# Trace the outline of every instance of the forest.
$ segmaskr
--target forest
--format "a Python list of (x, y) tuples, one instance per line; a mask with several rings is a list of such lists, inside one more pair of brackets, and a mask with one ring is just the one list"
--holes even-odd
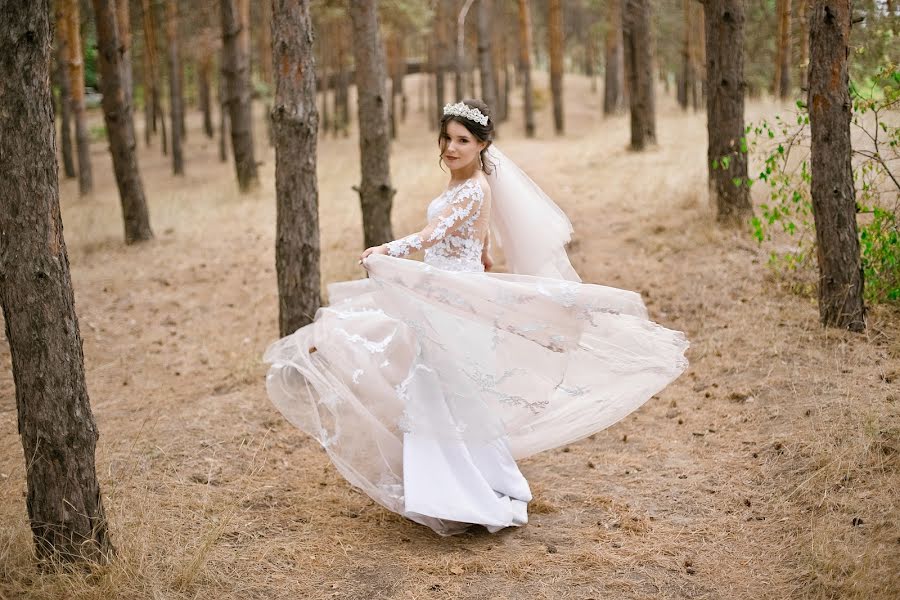
[[(893, 0), (278, 0), (0, 0), (0, 302), (4, 327), (0, 353), (0, 599), (441, 598), (504, 599), (695, 598), (897, 598), (900, 580), (900, 9)], [(264, 352), (269, 343), (308, 324), (328, 301), (327, 285), (366, 277), (359, 252), (416, 231), (448, 179), (437, 142), (444, 106), (468, 98), (484, 100), (496, 125), (496, 143), (560, 205), (575, 227), (567, 253), (583, 281), (639, 292), (655, 322), (686, 333), (689, 371), (639, 409), (605, 431), (521, 461), (534, 493), (527, 527), (442, 538), (384, 508), (345, 482), (317, 443), (289, 424), (266, 398)], [(506, 269), (501, 251), (492, 270)]]

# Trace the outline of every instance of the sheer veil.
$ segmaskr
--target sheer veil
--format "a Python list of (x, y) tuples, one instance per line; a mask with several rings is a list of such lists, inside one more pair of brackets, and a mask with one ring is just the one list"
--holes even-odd
[(564, 213), (530, 177), (494, 145), (488, 148), (488, 156), (493, 166), (487, 177), (492, 192), (491, 227), (495, 241), (503, 250), (510, 273), (530, 275), (581, 282), (570, 262), (564, 246), (570, 241), (573, 230), (571, 223)]

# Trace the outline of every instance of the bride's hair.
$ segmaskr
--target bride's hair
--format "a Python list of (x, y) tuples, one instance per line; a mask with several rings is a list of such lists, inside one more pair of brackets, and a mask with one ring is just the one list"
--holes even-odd
[(445, 150), (448, 138), (447, 127), (449, 122), (454, 121), (462, 125), (480, 142), (488, 142), (480, 154), (482, 169), (485, 173), (490, 173), (492, 165), (487, 156), (487, 151), (494, 139), (494, 118), (488, 106), (482, 101), (475, 99), (465, 99), (461, 102), (469, 107), (476, 109), (489, 118), (486, 125), (459, 115), (449, 114), (443, 115), (440, 122), (439, 143), (441, 152), (439, 158), (439, 164)]

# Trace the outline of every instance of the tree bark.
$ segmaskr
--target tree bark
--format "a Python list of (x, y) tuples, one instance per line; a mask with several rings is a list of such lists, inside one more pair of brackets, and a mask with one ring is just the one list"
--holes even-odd
[(178, 34), (178, 10), (176, 0), (166, 0), (166, 32), (168, 59), (170, 102), (172, 165), (174, 175), (184, 175), (184, 163), (182, 145), (182, 124), (183, 102), (181, 68)]
[(498, 101), (494, 68), (492, 40), (493, 29), (491, 22), (493, 7), (493, 0), (479, 0), (477, 16), (478, 44), (479, 71), (482, 93), (481, 98), (496, 115), (502, 113)]
[(616, 114), (622, 110), (624, 103), (624, 53), (622, 37), (621, 4), (620, 0), (611, 0), (608, 4), (608, 20), (605, 39), (604, 114), (609, 115)]
[(350, 13), (353, 29), (353, 39), (356, 83), (358, 98), (359, 143), (362, 166), (362, 180), (358, 189), (362, 210), (365, 247), (372, 247), (393, 240), (390, 217), (395, 190), (391, 187), (389, 157), (389, 141), (386, 106), (385, 81), (385, 67), (378, 27), (377, 4), (375, 0), (360, 0), (351, 6)]
[(623, 33), (625, 68), (629, 91), (631, 134), (631, 150), (642, 151), (647, 147), (656, 143), (655, 110), (651, 27), (650, 0), (622, 0)]
[(349, 52), (347, 39), (349, 36), (344, 23), (340, 23), (338, 27), (337, 54), (337, 63), (335, 98), (335, 136), (339, 130), (345, 136), (349, 136), (350, 109), (349, 104), (349, 91), (350, 79), (347, 66)]
[[(217, 79), (217, 95), (219, 103), (220, 126), (219, 127), (219, 154), (220, 162), (227, 162), (228, 156), (228, 141), (229, 137), (228, 126), (228, 112), (227, 101), (224, 95), (224, 72), (220, 64), (220, 76)], [(223, 63), (221, 55), (220, 56), (220, 62)]]
[(270, 94), (274, 93), (274, 88), (272, 32), (271, 25), (273, 21), (272, 0), (266, 0), (260, 3), (261, 17), (261, 26), (259, 31), (258, 42), (260, 69), (260, 77), (262, 81), (268, 89)]
[(318, 194), (316, 174), (316, 155), (318, 122), (312, 24), (309, 12), (309, 0), (276, 0), (270, 33), (274, 42), (274, 58), (279, 67), (275, 75), (276, 90), (272, 116), (275, 141), (277, 210), (276, 261), (279, 295), (279, 330), (282, 337), (311, 322), (320, 305), (320, 245), (318, 219)]
[(558, 136), (564, 134), (563, 95), (563, 17), (561, 0), (549, 0), (548, 9), (548, 36), (550, 60), (550, 70), (551, 88), (553, 100), (553, 111), (555, 132)]
[(433, 122), (438, 123), (443, 118), (443, 107), (446, 99), (445, 88), (446, 82), (445, 77), (447, 58), (449, 52), (448, 31), (449, 16), (444, 2), (436, 2), (433, 23), (433, 28), (436, 39), (436, 44), (432, 46), (433, 54), (433, 63), (435, 78), (435, 102), (436, 118)]
[(125, 94), (125, 99), (133, 115), (134, 110), (133, 97), (133, 80), (132, 53), (132, 40), (129, 5), (129, 0), (116, 0), (116, 12), (120, 46), (120, 59), (122, 67), (122, 83)]
[(115, 0), (93, 0), (97, 32), (98, 57), (101, 79), (102, 105), (113, 164), (124, 219), (125, 241), (129, 244), (153, 238), (145, 196), (137, 162), (136, 143), (131, 107), (127, 104), (122, 78), (123, 73), (117, 27)]
[(808, 89), (808, 81), (807, 81), (809, 57), (809, 43), (808, 10), (808, 4), (809, 0), (799, 0), (799, 30), (798, 34), (799, 52), (799, 59), (798, 63), (800, 80), (800, 87), (803, 91)]
[(212, 49), (210, 41), (206, 39), (202, 51), (202, 55), (199, 60), (198, 79), (198, 98), (201, 111), (203, 118), (203, 127), (205, 135), (210, 139), (214, 139), (214, 131), (212, 119), (212, 108), (211, 83), (213, 63)]
[(144, 40), (144, 65), (145, 125), (145, 142), (148, 147), (151, 141), (151, 133), (157, 132), (157, 121), (160, 112), (159, 99), (159, 75), (157, 53), (157, 40), (153, 10), (149, 0), (142, 0), (142, 17)]
[(465, 46), (465, 21), (469, 10), (474, 0), (462, 0), (463, 4), (457, 17), (456, 24), (456, 40), (455, 67), (454, 71), (455, 75), (455, 91), (456, 101), (460, 101), (466, 97), (463, 75), (466, 69)]
[(91, 193), (93, 189), (92, 169), (90, 159), (90, 141), (86, 123), (84, 68), (82, 52), (80, 28), (80, 13), (79, 0), (62, 0), (65, 10), (67, 29), (67, 40), (69, 75), (69, 79), (71, 86), (72, 110), (75, 121), (75, 132), (78, 163), (79, 190), (82, 195)]
[(0, 199), (0, 296), (15, 385), (19, 432), (24, 452), (27, 489), (26, 504), (38, 558), (49, 562), (106, 561), (113, 552), (95, 466), (95, 450), (98, 433), (90, 406), (85, 380), (83, 353), (60, 214), (54, 118), (50, 82), (51, 41), (50, 0), (23, 2), (0, 0), (0, 82)]
[(526, 137), (531, 138), (535, 136), (535, 128), (531, 74), (531, 61), (530, 52), (532, 41), (530, 8), (528, 0), (518, 0), (519, 42), (520, 53), (519, 58), (520, 69), (523, 81), (523, 98), (525, 133)]
[(59, 107), (61, 132), (60, 139), (65, 178), (75, 178), (76, 172), (71, 137), (71, 88), (66, 60), (68, 49), (67, 25), (61, 0), (54, 0), (55, 32), (55, 49), (54, 56), (56, 63), (55, 78), (59, 91)]
[(850, 123), (851, 117), (851, 100), (849, 94), (848, 59), (851, 22), (851, 0), (814, 0), (809, 14), (810, 46), (808, 103), (811, 129), (811, 191), (816, 234), (819, 275), (818, 295), (820, 318), (823, 325), (861, 331), (865, 329), (864, 283), (856, 220), (856, 206), (851, 157)]
[(775, 94), (784, 99), (789, 99), (791, 88), (791, 0), (778, 0), (777, 4), (778, 24), (778, 45), (775, 74), (775, 79), (773, 89)]
[(719, 222), (735, 225), (740, 224), (749, 215), (751, 208), (747, 172), (747, 153), (741, 150), (744, 133), (744, 101), (743, 46), (745, 17), (742, 0), (704, 0), (707, 56), (707, 73), (708, 173), (711, 198), (715, 205)]
[(229, 112), (229, 121), (235, 166), (240, 190), (245, 193), (258, 184), (257, 164), (255, 160), (252, 127), (251, 99), (247, 25), (242, 16), (242, 4), (245, 0), (220, 0), (221, 8), (223, 39), (223, 71), (225, 79), (224, 91)]
[(693, 67), (693, 23), (691, 7), (692, 0), (683, 0), (683, 8), (684, 24), (682, 54), (682, 73), (678, 82), (677, 99), (680, 106), (686, 111), (689, 106), (689, 102), (690, 92), (693, 88), (695, 75)]

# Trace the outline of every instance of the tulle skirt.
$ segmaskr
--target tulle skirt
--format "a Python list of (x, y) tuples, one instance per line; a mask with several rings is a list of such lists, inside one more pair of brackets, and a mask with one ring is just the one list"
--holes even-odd
[(652, 322), (638, 293), (597, 285), (521, 275), (447, 271), (416, 261), (373, 255), (365, 261), (370, 278), (329, 285), (330, 306), (319, 309), (314, 322), (273, 343), (266, 351), (268, 395), (287, 419), (320, 442), (343, 477), (383, 506), (446, 535), (461, 532), (471, 524), (481, 524), (492, 530), (525, 523), (531, 493), (514, 460), (578, 440), (622, 420), (687, 369), (685, 335)]

